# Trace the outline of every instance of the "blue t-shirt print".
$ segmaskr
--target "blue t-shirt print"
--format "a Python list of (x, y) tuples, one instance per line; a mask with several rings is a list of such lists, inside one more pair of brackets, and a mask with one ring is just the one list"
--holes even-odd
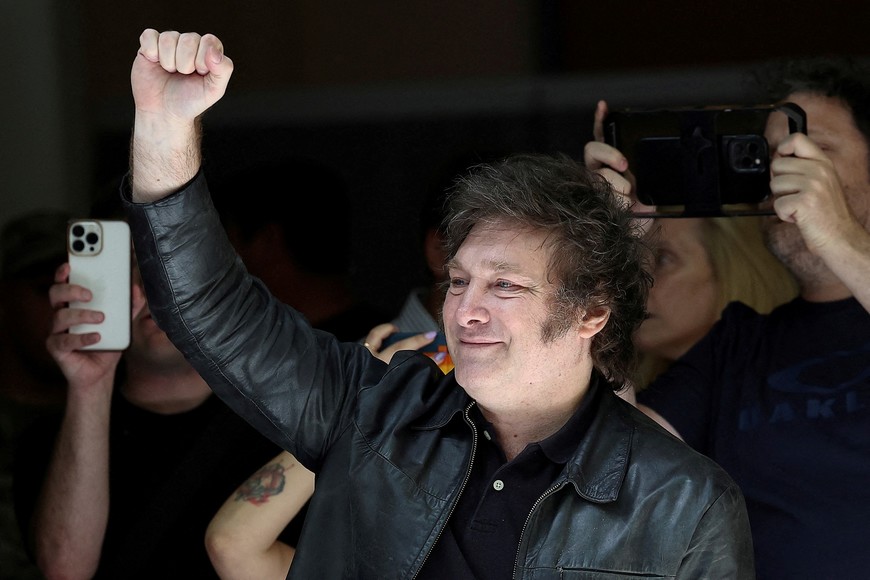
[(773, 373), (767, 377), (767, 391), (769, 395), (767, 409), (763, 412), (760, 405), (741, 409), (738, 420), (738, 430), (743, 431), (753, 430), (762, 421), (773, 423), (806, 420), (832, 419), (866, 410), (868, 406), (868, 386), (870, 382), (870, 343), (866, 343), (856, 350), (838, 350), (819, 357), (808, 359)]

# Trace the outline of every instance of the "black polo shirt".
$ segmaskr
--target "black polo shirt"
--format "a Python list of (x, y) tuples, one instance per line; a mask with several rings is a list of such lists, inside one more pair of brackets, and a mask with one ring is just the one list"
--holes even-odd
[(469, 480), (443, 533), (422, 570), (419, 579), (467, 578), (503, 580), (512, 577), (521, 532), (533, 505), (556, 480), (579, 445), (593, 418), (599, 391), (600, 375), (593, 373), (588, 393), (575, 413), (560, 430), (543, 441), (530, 444), (510, 462), (490, 435), (492, 428), (475, 405), (472, 409), (471, 418), (478, 433), (478, 445)]

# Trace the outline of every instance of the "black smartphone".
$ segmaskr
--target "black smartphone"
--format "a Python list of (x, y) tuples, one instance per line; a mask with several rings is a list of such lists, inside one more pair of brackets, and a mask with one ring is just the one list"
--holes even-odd
[[(772, 213), (756, 209), (757, 205), (770, 194), (769, 147), (763, 131), (770, 114), (783, 114), (787, 116), (790, 130), (806, 133), (806, 115), (802, 109), (792, 103), (743, 107), (718, 106), (714, 107), (643, 110), (626, 109), (611, 112), (604, 121), (605, 142), (619, 149), (626, 157), (635, 180), (635, 192), (639, 201), (645, 205), (674, 208), (659, 215), (705, 216)], [(739, 211), (728, 206), (743, 206)]]

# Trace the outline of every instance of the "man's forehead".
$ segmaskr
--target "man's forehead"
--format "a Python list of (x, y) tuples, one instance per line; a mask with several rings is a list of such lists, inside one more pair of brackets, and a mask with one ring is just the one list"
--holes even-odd
[[(854, 119), (848, 105), (839, 98), (811, 92), (797, 92), (788, 96), (783, 102), (792, 102), (802, 107), (807, 114), (807, 132), (810, 137), (819, 138), (837, 136), (842, 136), (843, 125), (854, 126)], [(784, 113), (774, 112), (769, 117), (765, 133), (772, 132), (776, 137), (783, 138), (788, 132), (788, 118)]]
[(551, 245), (547, 243), (550, 237), (550, 232), (544, 229), (517, 222), (499, 221), (501, 222), (483, 222), (475, 225), (459, 249), (474, 244), (514, 250), (539, 251), (551, 251)]
[(502, 224), (480, 224), (474, 227), (449, 265), (453, 267), (482, 267), (498, 272), (510, 272), (535, 277), (543, 276), (552, 252), (552, 246), (548, 243), (549, 237), (548, 232), (540, 228), (509, 226)]

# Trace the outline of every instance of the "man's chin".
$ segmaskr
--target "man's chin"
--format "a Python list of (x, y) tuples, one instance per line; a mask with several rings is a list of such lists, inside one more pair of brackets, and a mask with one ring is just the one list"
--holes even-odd
[(763, 231), (765, 245), (772, 254), (782, 261), (784, 261), (796, 252), (800, 252), (806, 250), (806, 246), (801, 235), (799, 230), (796, 225), (792, 223), (784, 222), (775, 216), (771, 216), (770, 221), (765, 220)]
[(454, 367), (454, 376), (458, 383), (468, 392), (470, 396), (475, 397), (475, 393), (480, 391), (485, 385), (488, 380), (492, 380), (493, 376), (493, 372), (491, 368), (484, 368), (484, 366), (476, 362), (471, 362), (465, 361), (465, 364), (460, 364)]
[(771, 231), (769, 236), (766, 236), (765, 243), (768, 249), (789, 272), (799, 280), (807, 280), (815, 277), (826, 270), (824, 262), (810, 251), (798, 230), (796, 225), (788, 223), (783, 223), (779, 231)]

